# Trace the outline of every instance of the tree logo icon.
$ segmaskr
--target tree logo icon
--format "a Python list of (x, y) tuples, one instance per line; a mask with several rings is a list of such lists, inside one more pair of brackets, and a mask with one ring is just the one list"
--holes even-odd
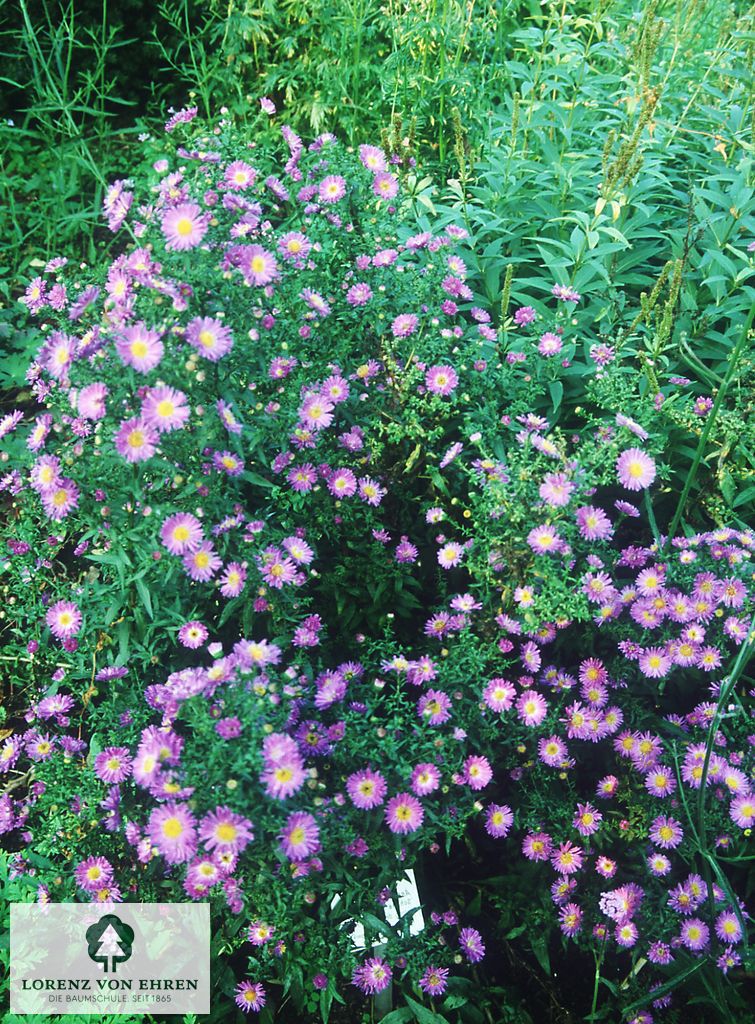
[(117, 964), (127, 962), (132, 954), (132, 946), (134, 939), (134, 930), (114, 914), (107, 914), (100, 918), (98, 922), (89, 927), (86, 933), (86, 937), (88, 945), (88, 955), (93, 962), (102, 964), (105, 973), (117, 971)]

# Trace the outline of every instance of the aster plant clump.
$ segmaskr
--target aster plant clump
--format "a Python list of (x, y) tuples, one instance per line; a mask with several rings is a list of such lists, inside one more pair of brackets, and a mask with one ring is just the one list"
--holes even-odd
[[(40, 346), (27, 378), (39, 412), (5, 418), (3, 492), (10, 512), (3, 577), (14, 612), (3, 637), (18, 666), (11, 693), (21, 712), (0, 746), (0, 829), (10, 845), (15, 898), (59, 901), (198, 900), (210, 902), (220, 955), (213, 974), (218, 1011), (271, 1014), (290, 998), (302, 1013), (326, 1020), (334, 1004), (402, 990), (411, 1008), (431, 999), (461, 1019), (475, 1000), (468, 978), (489, 968), (491, 951), (513, 928), (540, 929), (596, 958), (596, 1004), (601, 970), (628, 983), (611, 997), (626, 1019), (649, 1021), (685, 978), (721, 988), (747, 957), (749, 918), (736, 884), (754, 814), (750, 698), (740, 679), (751, 641), (753, 532), (729, 527), (668, 538), (655, 501), (666, 472), (658, 405), (633, 389), (620, 357), (607, 341), (586, 354), (587, 403), (556, 412), (579, 340), (570, 337), (571, 311), (587, 298), (554, 281), (548, 321), (523, 305), (505, 334), (476, 297), (467, 269), (472, 241), (462, 225), (418, 222), (400, 162), (375, 145), (347, 151), (326, 133), (308, 145), (284, 125), (281, 141), (256, 144), (227, 121), (198, 126), (190, 109), (172, 118), (143, 172), (113, 184), (104, 203), (116, 255), (94, 268), (53, 260), (22, 297), (39, 330)], [(441, 877), (472, 851), (505, 880), (472, 900)], [(420, 881), (422, 920), (395, 912), (398, 879), (410, 868)], [(512, 884), (530, 892), (526, 905), (511, 896)]]

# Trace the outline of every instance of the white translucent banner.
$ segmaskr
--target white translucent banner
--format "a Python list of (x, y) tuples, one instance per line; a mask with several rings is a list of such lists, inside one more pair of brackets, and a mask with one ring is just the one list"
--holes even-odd
[(50, 904), (11, 904), (10, 961), (10, 1010), (18, 1014), (119, 1014), (152, 1013), (165, 1014), (208, 1013), (210, 1009), (210, 921), (208, 904)]

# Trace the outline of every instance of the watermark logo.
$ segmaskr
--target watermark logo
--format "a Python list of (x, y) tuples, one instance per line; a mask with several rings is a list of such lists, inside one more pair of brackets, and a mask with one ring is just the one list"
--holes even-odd
[(201, 1014), (210, 1013), (210, 929), (209, 904), (108, 904), (11, 904), (10, 957), (10, 1011), (15, 1014), (70, 1015), (128, 1015), (132, 1017)]
[(102, 965), (105, 973), (109, 972), (116, 972), (118, 964), (127, 962), (131, 957), (134, 938), (134, 930), (114, 914), (106, 914), (98, 922), (87, 929), (86, 936), (89, 958), (94, 962)]

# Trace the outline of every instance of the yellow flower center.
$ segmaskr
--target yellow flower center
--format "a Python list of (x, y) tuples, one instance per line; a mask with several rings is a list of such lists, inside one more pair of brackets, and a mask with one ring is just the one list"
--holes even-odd
[(162, 418), (168, 418), (174, 414), (175, 410), (175, 406), (172, 400), (168, 399), (163, 399), (158, 405), (156, 409), (157, 415)]
[(187, 237), (192, 233), (194, 226), (192, 220), (186, 217), (182, 217), (176, 222), (175, 229), (177, 234), (182, 237)]
[(215, 343), (215, 336), (210, 330), (201, 330), (198, 336), (198, 340), (203, 347), (208, 349), (213, 347)]
[(222, 842), (230, 842), (234, 840), (238, 834), (238, 830), (236, 826), (227, 822), (217, 825), (215, 832), (216, 838)]
[(184, 827), (180, 820), (176, 817), (170, 817), (163, 822), (162, 829), (162, 833), (165, 838), (175, 839), (183, 835)]

